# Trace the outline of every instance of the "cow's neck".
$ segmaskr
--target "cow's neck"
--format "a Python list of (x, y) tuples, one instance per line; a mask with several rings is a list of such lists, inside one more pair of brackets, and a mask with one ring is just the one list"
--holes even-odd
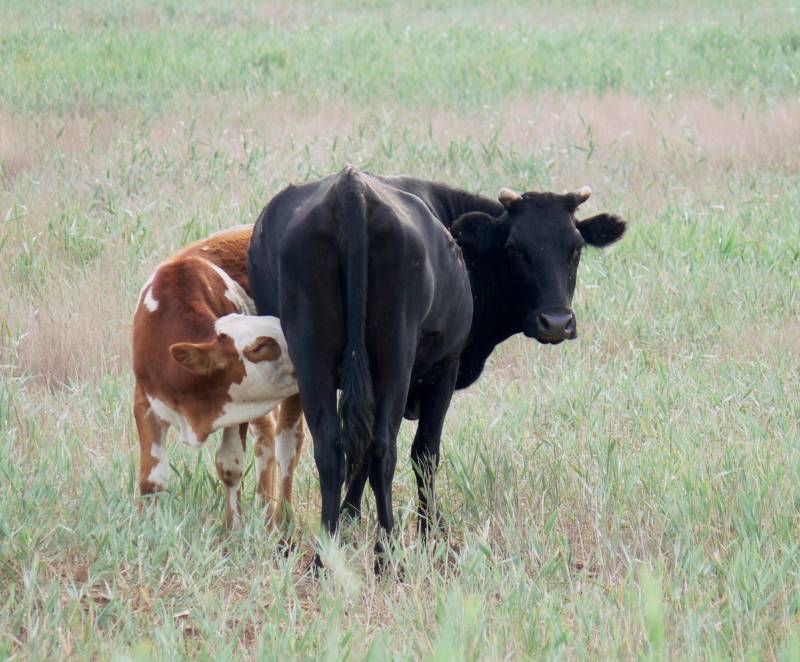
[(499, 217), (504, 211), (502, 205), (496, 200), (461, 190), (442, 183), (413, 180), (416, 185), (411, 191), (424, 199), (437, 217), (445, 227), (450, 228), (457, 219), (470, 212), (479, 212), (487, 214), (493, 217)]
[(504, 210), (497, 200), (459, 190), (454, 190), (450, 189), (447, 193), (446, 197), (448, 202), (448, 213), (444, 223), (448, 228), (460, 217), (467, 213), (476, 212), (481, 212), (493, 217), (497, 217), (502, 214)]
[(513, 297), (506, 265), (505, 249), (509, 228), (503, 219), (497, 219), (485, 233), (478, 244), (466, 243), (461, 246), (469, 274), (473, 298), (473, 319), (468, 343), (461, 356), (457, 388), (463, 388), (473, 383), (480, 375), (488, 358), (497, 345), (523, 329), (513, 317)]

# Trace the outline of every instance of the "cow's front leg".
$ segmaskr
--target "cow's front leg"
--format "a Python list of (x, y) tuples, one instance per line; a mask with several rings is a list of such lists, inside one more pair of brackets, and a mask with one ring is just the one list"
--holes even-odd
[(235, 522), (239, 518), (241, 495), (240, 486), (243, 473), (246, 443), (245, 439), (247, 424), (240, 426), (232, 426), (224, 429), (222, 442), (216, 454), (216, 466), (218, 475), (226, 489), (226, 524), (228, 528), (232, 528)]
[(436, 506), (434, 487), (434, 477), (439, 464), (441, 436), (445, 417), (454, 391), (458, 372), (458, 361), (454, 360), (444, 368), (440, 378), (436, 383), (428, 387), (421, 393), (419, 422), (411, 450), (411, 458), (418, 489), (418, 528), (422, 537), (426, 538), (432, 525), (439, 522)]

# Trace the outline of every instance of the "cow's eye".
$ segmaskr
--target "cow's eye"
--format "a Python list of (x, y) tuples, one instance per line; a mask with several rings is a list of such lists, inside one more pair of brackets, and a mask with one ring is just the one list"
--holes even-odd
[(520, 260), (526, 262), (528, 261), (528, 257), (519, 247), (516, 243), (509, 243), (506, 247), (507, 253), (509, 258), (513, 260)]
[(569, 260), (570, 264), (574, 264), (575, 263), (579, 260), (581, 253), (581, 247), (579, 246), (574, 249), (571, 254)]

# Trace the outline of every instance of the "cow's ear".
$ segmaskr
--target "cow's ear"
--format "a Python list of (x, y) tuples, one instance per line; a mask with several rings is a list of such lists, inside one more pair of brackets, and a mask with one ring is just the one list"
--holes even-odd
[(171, 355), (182, 367), (198, 375), (209, 375), (227, 368), (229, 363), (220, 354), (214, 341), (205, 343), (176, 343), (171, 345), (169, 349)]
[(478, 250), (483, 246), (488, 246), (492, 243), (488, 241), (489, 236), (496, 226), (498, 222), (493, 217), (481, 212), (470, 212), (458, 218), (451, 227), (451, 233), (461, 248), (466, 252)]
[(599, 247), (604, 247), (613, 243), (622, 237), (626, 229), (626, 221), (617, 216), (609, 214), (603, 213), (575, 223), (578, 229), (586, 243), (592, 246)]
[(261, 336), (246, 347), (243, 353), (248, 360), (254, 363), (262, 361), (273, 361), (280, 357), (282, 351), (280, 346), (276, 339), (268, 336)]

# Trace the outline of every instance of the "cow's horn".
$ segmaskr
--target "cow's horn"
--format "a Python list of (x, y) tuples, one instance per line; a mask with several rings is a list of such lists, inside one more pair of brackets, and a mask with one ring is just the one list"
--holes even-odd
[(591, 188), (587, 185), (582, 187), (575, 193), (576, 199), (579, 199), (578, 205), (588, 200), (592, 192)]
[(501, 188), (498, 194), (498, 199), (503, 206), (507, 208), (514, 202), (521, 200), (522, 196), (518, 193), (508, 188), (503, 187), (505, 188)]

